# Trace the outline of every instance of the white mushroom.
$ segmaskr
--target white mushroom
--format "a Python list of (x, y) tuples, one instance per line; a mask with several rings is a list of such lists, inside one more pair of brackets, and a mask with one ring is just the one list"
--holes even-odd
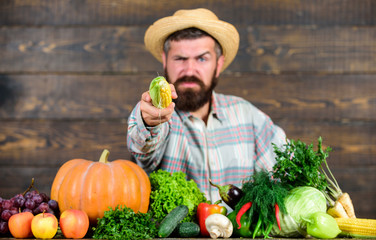
[(227, 238), (231, 237), (233, 230), (233, 226), (231, 221), (225, 216), (221, 214), (210, 214), (205, 221), (205, 225), (209, 233), (211, 238), (215, 239), (220, 237)]

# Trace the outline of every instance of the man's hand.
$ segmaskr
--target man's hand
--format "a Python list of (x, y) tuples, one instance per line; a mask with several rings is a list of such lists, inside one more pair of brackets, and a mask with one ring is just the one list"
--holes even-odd
[[(142, 93), (141, 100), (140, 108), (141, 112), (141, 115), (146, 125), (151, 126), (156, 126), (161, 123), (168, 121), (171, 117), (174, 110), (175, 105), (176, 104), (172, 102), (169, 106), (163, 109), (156, 108), (152, 103), (152, 100), (150, 96), (149, 91)], [(177, 98), (177, 94), (173, 85), (171, 84), (170, 84), (172, 100)]]

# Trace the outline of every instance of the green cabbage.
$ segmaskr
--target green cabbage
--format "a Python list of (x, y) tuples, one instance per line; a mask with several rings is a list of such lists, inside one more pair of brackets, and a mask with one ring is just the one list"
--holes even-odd
[(317, 189), (313, 187), (303, 186), (301, 187), (297, 187), (291, 190), (288, 195), (285, 199), (285, 205), (287, 214), (279, 213), (280, 219), (281, 229), (280, 231), (276, 225), (273, 226), (272, 235), (276, 236), (287, 237), (292, 237), (307, 236), (306, 230), (308, 225), (304, 219), (309, 219), (312, 214), (318, 212), (324, 212), (325, 214), (327, 208), (325, 196)]

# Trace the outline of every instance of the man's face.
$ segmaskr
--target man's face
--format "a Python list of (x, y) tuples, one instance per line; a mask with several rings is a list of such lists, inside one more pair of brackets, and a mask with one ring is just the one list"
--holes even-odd
[(218, 60), (214, 49), (215, 43), (213, 39), (209, 37), (204, 37), (199, 39), (189, 40), (171, 41), (170, 45), (170, 49), (167, 56), (163, 54), (163, 63), (167, 80), (174, 85), (178, 95), (178, 97), (175, 102), (178, 109), (188, 111), (195, 111), (197, 110), (210, 100), (212, 91), (216, 85), (218, 76), (224, 61), (223, 55)]

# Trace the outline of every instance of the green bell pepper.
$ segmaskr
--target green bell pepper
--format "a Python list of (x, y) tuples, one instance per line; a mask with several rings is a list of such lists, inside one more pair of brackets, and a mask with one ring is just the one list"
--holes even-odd
[(337, 237), (337, 235), (341, 232), (335, 219), (330, 215), (324, 212), (317, 212), (312, 214), (309, 218), (310, 219), (305, 219), (307, 223), (307, 233), (311, 236), (315, 238), (326, 238), (328, 239)]
[(233, 225), (233, 235), (231, 236), (240, 237), (244, 237), (248, 238), (252, 237), (252, 233), (250, 229), (251, 225), (251, 222), (248, 216), (248, 212), (242, 215), (241, 220), (240, 218), (241, 227), (242, 228), (238, 229), (239, 226), (236, 221), (236, 217), (237, 213), (234, 211), (227, 215), (228, 219), (229, 218)]

